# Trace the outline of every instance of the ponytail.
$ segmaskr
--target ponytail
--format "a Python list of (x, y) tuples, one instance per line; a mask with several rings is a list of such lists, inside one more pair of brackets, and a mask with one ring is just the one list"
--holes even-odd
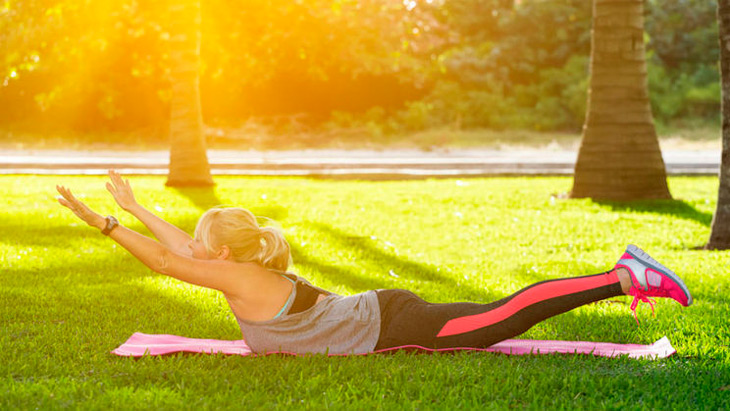
[(291, 261), (290, 247), (283, 234), (277, 229), (273, 227), (264, 227), (260, 229), (261, 235), (261, 251), (259, 255), (259, 261), (264, 267), (284, 271), (286, 270)]

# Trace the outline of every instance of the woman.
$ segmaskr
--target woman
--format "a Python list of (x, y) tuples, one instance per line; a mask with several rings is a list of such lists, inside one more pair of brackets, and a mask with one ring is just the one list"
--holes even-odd
[(588, 303), (625, 294), (635, 297), (631, 307), (634, 312), (639, 301), (649, 302), (653, 309), (652, 296), (672, 298), (685, 307), (693, 303), (690, 292), (679, 277), (631, 244), (612, 270), (600, 274), (544, 281), (534, 284), (498, 301), (487, 304), (466, 303), (430, 304), (407, 290), (374, 290), (350, 296), (340, 296), (314, 286), (302, 278), (286, 272), (291, 260), (289, 246), (281, 233), (272, 227), (260, 228), (250, 211), (239, 208), (214, 208), (204, 213), (196, 225), (194, 239), (178, 228), (157, 217), (137, 203), (128, 180), (123, 181), (119, 174), (111, 170), (106, 186), (120, 207), (136, 216), (158, 238), (158, 242), (120, 225), (113, 216), (103, 217), (75, 198), (69, 189), (58, 185), (59, 202), (88, 224), (101, 230), (152, 270), (197, 285), (219, 290), (224, 294), (239, 324), (245, 339), (254, 352), (279, 351), (295, 352), (363, 353), (405, 345), (417, 345), (429, 348), (486, 347), (524, 332), (540, 321)]

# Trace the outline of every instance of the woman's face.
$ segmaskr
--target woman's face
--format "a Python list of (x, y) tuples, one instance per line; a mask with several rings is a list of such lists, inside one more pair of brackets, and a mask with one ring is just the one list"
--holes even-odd
[(203, 260), (211, 259), (203, 243), (198, 238), (194, 238), (188, 245), (192, 252), (192, 257), (196, 259), (205, 259)]

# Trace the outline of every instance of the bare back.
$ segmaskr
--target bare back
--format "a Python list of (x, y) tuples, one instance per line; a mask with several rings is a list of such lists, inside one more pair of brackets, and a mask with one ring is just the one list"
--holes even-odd
[[(240, 284), (224, 293), (235, 315), (242, 319), (250, 321), (264, 321), (272, 319), (282, 309), (294, 289), (292, 282), (278, 274), (256, 264), (242, 264)], [(316, 302), (320, 301), (326, 296), (320, 295)]]

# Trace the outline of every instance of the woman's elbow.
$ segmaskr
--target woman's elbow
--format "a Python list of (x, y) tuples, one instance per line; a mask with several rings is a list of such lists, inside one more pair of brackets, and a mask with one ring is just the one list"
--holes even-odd
[(167, 249), (162, 249), (154, 259), (152, 266), (150, 268), (154, 271), (161, 274), (168, 275), (169, 268), (170, 262), (172, 256), (171, 251)]

